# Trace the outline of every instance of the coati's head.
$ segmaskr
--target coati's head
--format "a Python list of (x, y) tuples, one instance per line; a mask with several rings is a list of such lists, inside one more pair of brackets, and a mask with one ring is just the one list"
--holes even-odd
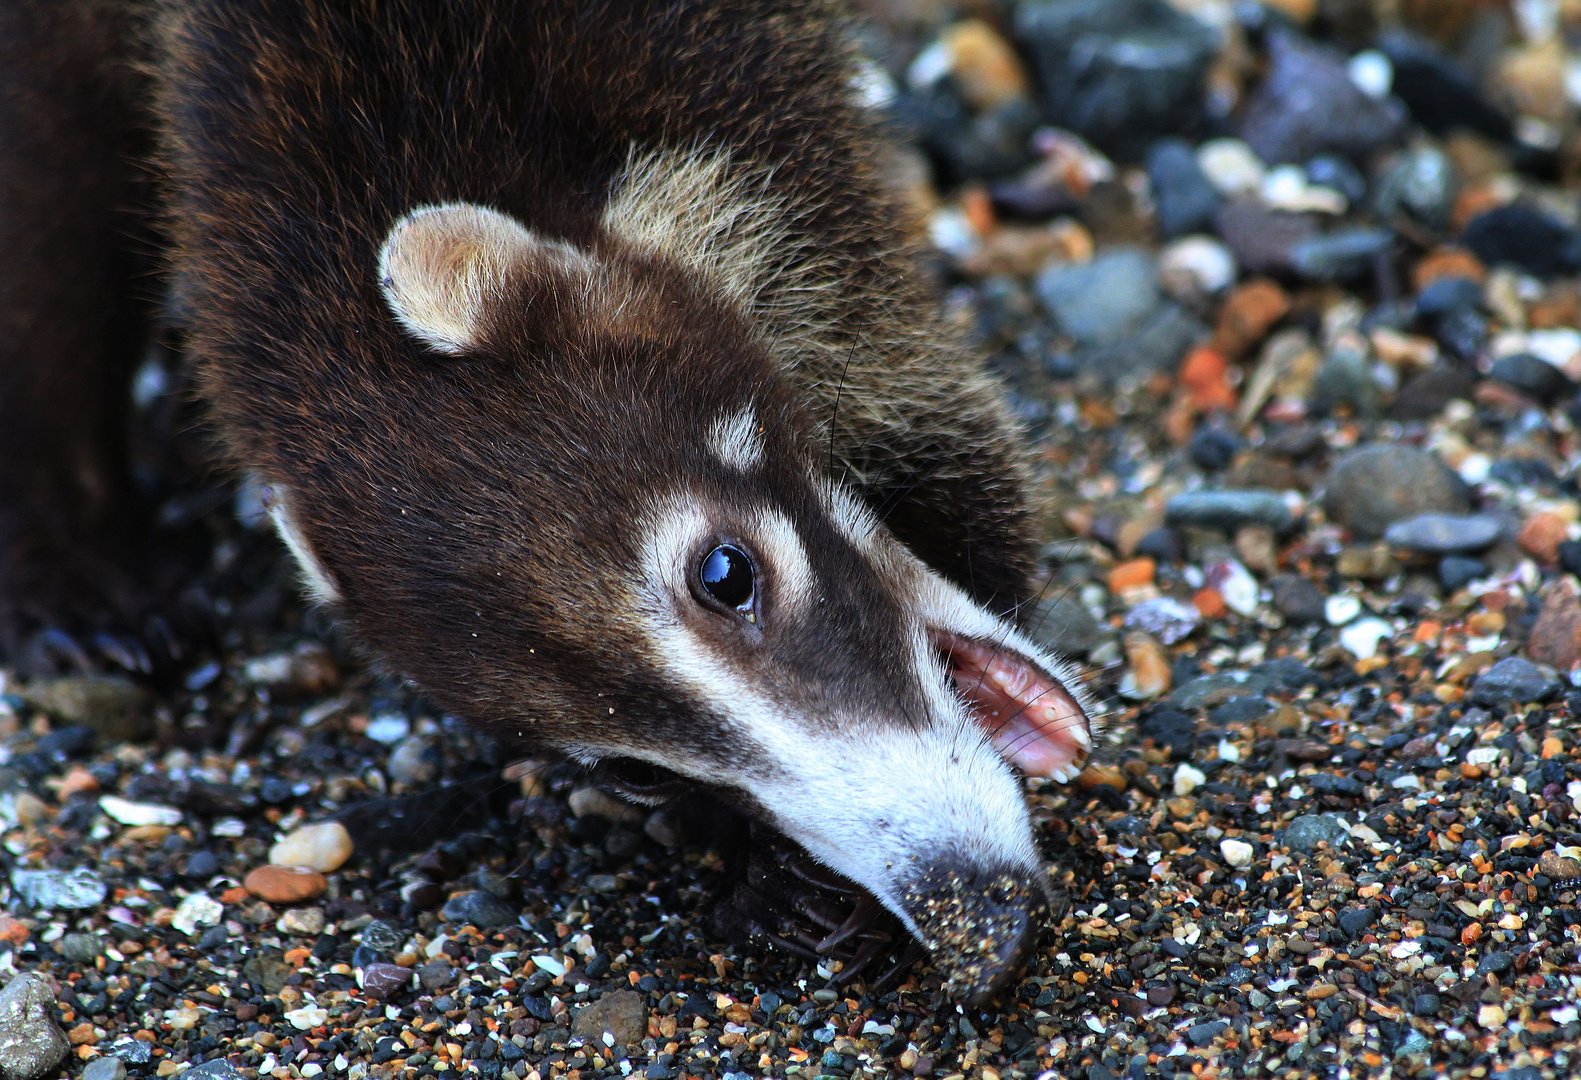
[(551, 240), (492, 210), (455, 204), (418, 210), (397, 223), (380, 251), (379, 278), (394, 346), (409, 353), (411, 387), (432, 378), (428, 453), (359, 453), (373, 508), (347, 497), (330, 505), (315, 492), (282, 490), (275, 517), (318, 595), (338, 604), (359, 634), (449, 707), (501, 734), (552, 747), (583, 762), (610, 762), (634, 795), (661, 798), (667, 777), (704, 788), (782, 830), (818, 859), (870, 891), (928, 946), (963, 997), (983, 997), (1011, 975), (1034, 939), (1043, 872), (1014, 765), (1033, 774), (1072, 779), (1091, 745), (1087, 717), (1059, 662), (914, 557), (829, 469), (819, 424), (738, 313), (676, 267), (609, 236)]

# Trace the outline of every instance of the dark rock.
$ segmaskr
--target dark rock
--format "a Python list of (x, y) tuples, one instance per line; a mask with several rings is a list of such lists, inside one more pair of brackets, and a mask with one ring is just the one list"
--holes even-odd
[(1501, 975), (1509, 971), (1513, 968), (1515, 958), (1512, 953), (1503, 951), (1493, 951), (1481, 958), (1476, 967), (1477, 976), (1494, 975)]
[(1557, 548), (1558, 559), (1560, 567), (1565, 571), (1571, 574), (1581, 575), (1581, 541), (1562, 541)]
[(410, 987), (412, 974), (410, 969), (390, 963), (372, 963), (362, 970), (362, 987), (367, 994), (377, 1000), (383, 1000), (400, 991)]
[(81, 725), (67, 725), (56, 729), (36, 741), (35, 752), (62, 762), (74, 758), (80, 757), (92, 749), (96, 739), (96, 732), (92, 728)]
[(243, 1080), (243, 1075), (239, 1069), (223, 1058), (216, 1058), (185, 1071), (184, 1076), (201, 1080)]
[(1092, 614), (1077, 596), (1064, 594), (1040, 602), (1029, 623), (1029, 630), (1035, 641), (1059, 655), (1084, 657), (1096, 647), (1102, 638), (1102, 629)]
[(220, 862), (218, 858), (213, 852), (206, 850), (200, 850), (191, 854), (188, 858), (186, 868), (186, 874), (190, 877), (200, 879), (206, 879), (219, 872)]
[(1345, 909), (1338, 916), (1339, 926), (1351, 941), (1359, 939), (1375, 922), (1377, 913), (1375, 909), (1367, 907)]
[(1158, 136), (1187, 128), (1199, 113), (1206, 70), (1218, 50), (1217, 34), (1203, 23), (1180, 12), (1164, 0), (1026, 0), (1016, 8), (1015, 35), (1032, 58), (1042, 88), (1045, 113), (1051, 122), (1075, 131), (1112, 154), (1133, 158)]
[(1477, 551), (1488, 547), (1498, 539), (1503, 529), (1501, 521), (1493, 516), (1480, 514), (1460, 515), (1429, 513), (1396, 522), (1387, 528), (1384, 538), (1388, 543), (1414, 551), (1432, 554), (1447, 554)]
[(1413, 1014), (1419, 1017), (1431, 1017), (1436, 1015), (1441, 1005), (1441, 999), (1437, 994), (1429, 993), (1419, 993), (1413, 998), (1412, 1009)]
[(1218, 1037), (1228, 1030), (1229, 1024), (1224, 1021), (1210, 1021), (1192, 1025), (1187, 1028), (1187, 1036), (1192, 1045), (1198, 1047), (1208, 1046)]
[(487, 930), (516, 925), (518, 916), (516, 907), (503, 901), (485, 890), (480, 889), (451, 897), (441, 910), (442, 917), (452, 922), (469, 923), (483, 930)]
[(1209, 722), (1216, 727), (1225, 727), (1247, 723), (1272, 711), (1273, 705), (1269, 700), (1259, 695), (1249, 695), (1233, 699), (1213, 709), (1209, 715)]
[(1394, 68), (1393, 93), (1403, 101), (1416, 121), (1436, 136), (1456, 130), (1471, 130), (1499, 142), (1509, 142), (1513, 136), (1512, 121), (1483, 95), (1474, 76), (1449, 53), (1429, 42), (1402, 30), (1390, 30), (1380, 37), (1378, 46), (1390, 60)]
[(1489, 372), (1489, 377), (1517, 389), (1546, 407), (1575, 393), (1575, 383), (1558, 367), (1530, 354), (1521, 353), (1502, 357), (1494, 362)]
[(1193, 710), (1214, 707), (1236, 698), (1263, 694), (1274, 688), (1275, 681), (1267, 676), (1240, 670), (1229, 670), (1201, 676), (1186, 683), (1179, 684), (1168, 696), (1168, 701), (1180, 709)]
[(1167, 239), (1210, 228), (1215, 213), (1223, 199), (1201, 168), (1191, 144), (1180, 138), (1166, 138), (1153, 145), (1147, 156), (1146, 166), (1151, 185), (1159, 229)]
[(1368, 183), (1359, 170), (1344, 157), (1326, 154), (1317, 156), (1307, 163), (1306, 170), (1309, 183), (1339, 191), (1353, 205), (1361, 202), (1365, 198)]
[(1433, 336), (1449, 357), (1468, 363), (1478, 359), (1489, 336), (1486, 317), (1479, 311), (1469, 308), (1460, 308), (1446, 314), (1434, 327)]
[(428, 993), (436, 993), (455, 984), (459, 970), (444, 960), (434, 960), (417, 967), (417, 975), (422, 986)]
[(599, 1046), (604, 1046), (603, 1037), (608, 1032), (614, 1039), (614, 1045), (622, 1046), (638, 1044), (647, 1033), (647, 1005), (643, 994), (632, 990), (622, 990), (606, 994), (578, 1011), (572, 1023), (572, 1033), (580, 1036)]
[(1469, 497), (1463, 482), (1429, 453), (1407, 444), (1373, 443), (1348, 453), (1335, 464), (1329, 475), (1324, 505), (1330, 520), (1342, 525), (1361, 538), (1380, 537), (1392, 523), (1426, 513), (1464, 514), (1469, 508)]
[(104, 737), (107, 742), (133, 742), (145, 738), (152, 730), (152, 698), (147, 691), (124, 678), (104, 676), (71, 676), (30, 684), (21, 693), (21, 697), (29, 704), (56, 719), (90, 728)]
[(1184, 546), (1178, 531), (1168, 527), (1161, 527), (1145, 534), (1135, 545), (1134, 552), (1137, 556), (1151, 557), (1162, 563), (1180, 562), (1184, 557)]
[(1293, 574), (1278, 574), (1268, 581), (1273, 606), (1290, 622), (1300, 624), (1319, 623), (1324, 620), (1325, 595), (1305, 577)]
[(1510, 264), (1539, 277), (1547, 278), (1574, 272), (1581, 264), (1581, 243), (1574, 230), (1538, 209), (1517, 203), (1490, 210), (1469, 222), (1462, 235), (1462, 242), (1488, 266)]
[(1508, 705), (1541, 702), (1557, 695), (1561, 689), (1561, 684), (1555, 676), (1527, 660), (1512, 655), (1500, 661), (1476, 679), (1470, 697), (1474, 703), (1482, 705)]
[(1443, 151), (1424, 143), (1409, 150), (1388, 166), (1378, 181), (1375, 200), (1379, 214), (1388, 221), (1401, 214), (1436, 230), (1442, 229), (1447, 223), (1455, 195), (1456, 179), (1452, 165)]
[(1241, 447), (1243, 442), (1233, 433), (1216, 427), (1206, 426), (1196, 430), (1186, 450), (1194, 464), (1207, 471), (1218, 471), (1228, 467)]
[(125, 1080), (127, 1073), (124, 1061), (112, 1055), (105, 1055), (92, 1060), (85, 1066), (81, 1075), (81, 1080)]
[(1145, 739), (1152, 739), (1156, 745), (1168, 748), (1176, 759), (1189, 759), (1194, 752), (1196, 739), (1194, 718), (1190, 714), (1174, 708), (1156, 707), (1138, 719), (1138, 734)]
[(1463, 364), (1439, 363), (1410, 377), (1396, 396), (1388, 411), (1391, 418), (1402, 420), (1427, 420), (1438, 416), (1451, 400), (1469, 400), (1477, 382), (1476, 372)]
[(1307, 278), (1322, 281), (1352, 280), (1373, 273), (1379, 257), (1388, 254), (1394, 242), (1394, 233), (1386, 229), (1351, 227), (1297, 241), (1290, 249), (1289, 264), (1298, 273)]
[(1489, 572), (1489, 566), (1481, 560), (1459, 555), (1448, 555), (1439, 563), (1439, 580), (1445, 589), (1451, 591), (1457, 590), (1473, 581), (1486, 576)]
[(1294, 524), (1294, 515), (1282, 496), (1278, 492), (1251, 490), (1199, 490), (1179, 494), (1169, 500), (1165, 512), (1166, 519), (1171, 525), (1215, 529), (1230, 533), (1247, 524), (1264, 525), (1278, 532), (1285, 532)]
[(1293, 272), (1292, 252), (1299, 244), (1316, 236), (1319, 230), (1310, 216), (1269, 209), (1256, 196), (1243, 196), (1225, 203), (1214, 216), (1214, 229), (1232, 252), (1243, 271), (1248, 274), (1285, 274)]
[(125, 1065), (144, 1065), (151, 1061), (153, 1048), (151, 1043), (129, 1037), (122, 1037), (109, 1046), (106, 1052), (122, 1061)]
[(1130, 333), (1115, 342), (1083, 348), (1074, 357), (1079, 369), (1111, 382), (1128, 377), (1144, 378), (1152, 374), (1173, 372), (1186, 352), (1209, 336), (1207, 327), (1183, 307), (1173, 301), (1160, 304)]
[(1284, 831), (1283, 842), (1292, 852), (1305, 853), (1315, 851), (1320, 843), (1326, 842), (1333, 848), (1339, 847), (1350, 835), (1340, 820), (1332, 815), (1317, 815), (1309, 814), (1299, 816), (1292, 820)]
[[(1365, 786), (1359, 781), (1351, 777), (1338, 776), (1319, 772), (1306, 778), (1306, 785), (1313, 794), (1321, 796), (1330, 795), (1351, 798), (1361, 798), (1365, 793)], [(1322, 752), (1326, 753), (1326, 746)]]
[(965, 106), (946, 81), (938, 86), (904, 96), (897, 104), (897, 111), (919, 133), (921, 144), (938, 165), (941, 181), (953, 185), (969, 179), (990, 179), (1008, 176), (1022, 169), (1034, 160), (1029, 139), (1040, 122), (1035, 105), (1021, 98), (1014, 98), (976, 115)]
[(1480, 310), (1483, 300), (1483, 288), (1477, 281), (1463, 277), (1444, 277), (1434, 280), (1422, 289), (1415, 300), (1415, 313), (1418, 319), (1433, 323), (1450, 313), (1459, 309)]
[(1406, 109), (1397, 99), (1372, 99), (1351, 80), (1344, 57), (1332, 50), (1306, 41), (1291, 33), (1276, 30), (1268, 35), (1269, 75), (1245, 107), (1240, 134), (1262, 159), (1269, 163), (1303, 163), (1320, 154), (1331, 153), (1358, 160), (1399, 139), (1406, 126)]

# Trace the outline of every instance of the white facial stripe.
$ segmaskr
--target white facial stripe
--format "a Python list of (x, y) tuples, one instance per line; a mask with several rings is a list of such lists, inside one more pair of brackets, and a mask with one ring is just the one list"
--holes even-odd
[(272, 484), (265, 487), (264, 503), (279, 535), (299, 566), (305, 587), (316, 602), (330, 604), (340, 601), (340, 594), (327, 572), (312, 551), (295, 520), (290, 507), (286, 489), (282, 485)]
[(728, 466), (744, 472), (752, 469), (762, 463), (764, 448), (760, 425), (756, 413), (750, 408), (744, 408), (738, 412), (720, 418), (711, 429), (708, 438), (710, 449), (719, 460)]
[(882, 545), (876, 542), (880, 529), (880, 523), (875, 514), (855, 497), (847, 487), (815, 476), (814, 485), (820, 494), (831, 521), (848, 543), (858, 550), (873, 555)]
[[(931, 698), (934, 720), (919, 731), (890, 717), (842, 715), (838, 703), (831, 703), (830, 715), (800, 722), (765, 697), (754, 682), (735, 673), (683, 626), (673, 622), (651, 626), (656, 651), (675, 680), (725, 715), (742, 741), (742, 772), (725, 778), (704, 774), (699, 779), (743, 788), (753, 795), (778, 827), (819, 860), (869, 890), (912, 930), (918, 929), (899, 901), (906, 882), (943, 852), (954, 851), (986, 868), (1016, 867), (1032, 874), (1040, 864), (1019, 782), (952, 695), (943, 691), (940, 676), (930, 671), (924, 681), (941, 687)], [(680, 759), (660, 763), (684, 774), (699, 775), (696, 763)]]

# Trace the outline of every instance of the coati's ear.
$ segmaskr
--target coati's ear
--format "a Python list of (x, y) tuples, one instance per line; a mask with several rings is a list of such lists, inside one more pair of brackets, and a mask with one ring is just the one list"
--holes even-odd
[(513, 286), (534, 273), (585, 279), (593, 273), (592, 257), (563, 242), (542, 237), (505, 214), (472, 204), (456, 203), (417, 209), (396, 223), (381, 249), (379, 260), (380, 286), (395, 317), (412, 335), (437, 350), (452, 355), (464, 354), (486, 340), (490, 326), (509, 313), (506, 307), (519, 292)]

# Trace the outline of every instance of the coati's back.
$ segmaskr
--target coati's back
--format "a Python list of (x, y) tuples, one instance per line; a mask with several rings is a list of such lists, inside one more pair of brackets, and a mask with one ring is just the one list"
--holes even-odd
[(937, 951), (960, 986), (978, 993), (1000, 980), (1030, 939), (1039, 869), (1017, 783), (994, 747), (1032, 771), (1071, 776), (1087, 748), (1086, 719), (1055, 664), (995, 615), (1024, 599), (1031, 552), (1019, 451), (994, 389), (936, 323), (866, 154), (873, 137), (852, 98), (850, 61), (839, 27), (821, 3), (667, 0), (619, 3), (486, 0), (212, 0), (166, 8), (160, 108), (177, 276), (207, 397), (239, 463), (269, 483), (276, 521), (314, 589), (368, 645), (454, 710), (502, 734), (592, 760), (627, 759), (680, 774), (772, 823), (876, 895)]

